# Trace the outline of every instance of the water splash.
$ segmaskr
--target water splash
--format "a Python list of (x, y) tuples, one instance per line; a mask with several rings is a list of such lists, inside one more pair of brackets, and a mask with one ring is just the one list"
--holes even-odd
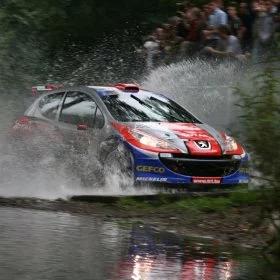
[(172, 98), (184, 107), (188, 109), (203, 121), (217, 128), (228, 130), (237, 124), (237, 112), (234, 104), (236, 100), (232, 88), (241, 77), (242, 73), (238, 65), (230, 63), (222, 63), (210, 64), (209, 62), (198, 59), (184, 61), (167, 66), (163, 66), (156, 69), (143, 79), (142, 83), (143, 87), (156, 92), (160, 92)]
[[(6, 136), (9, 129), (14, 119), (24, 111), (24, 102), (27, 96), (20, 91), (6, 94), (4, 91), (0, 98), (1, 107), (0, 114), (1, 121), (0, 126), (0, 196), (17, 196), (46, 198), (48, 199), (65, 198), (75, 195), (98, 195), (121, 194), (146, 194), (156, 192), (149, 187), (139, 189), (135, 188), (122, 188), (122, 183), (127, 179), (117, 175), (112, 175), (107, 182), (106, 186), (101, 188), (94, 180), (91, 188), (83, 188), (80, 179), (68, 170), (67, 162), (57, 164), (55, 157), (50, 151), (46, 156), (35, 159), (30, 159), (20, 160), (16, 152), (8, 142)], [(231, 88), (238, 79), (240, 79), (241, 73), (235, 65), (222, 63), (213, 65), (201, 60), (194, 60), (192, 61), (185, 61), (158, 68), (154, 70), (143, 78), (139, 79), (139, 83), (145, 88), (166, 94), (191, 111), (204, 121), (213, 125), (218, 128), (228, 129), (234, 122), (236, 125), (236, 113), (233, 108), (234, 98)], [(81, 68), (77, 73), (81, 76), (84, 70), (90, 78), (91, 65), (84, 64), (85, 69)], [(87, 172), (91, 172), (89, 164)], [(28, 144), (32, 147), (32, 142)], [(75, 78), (72, 82), (75, 83)]]

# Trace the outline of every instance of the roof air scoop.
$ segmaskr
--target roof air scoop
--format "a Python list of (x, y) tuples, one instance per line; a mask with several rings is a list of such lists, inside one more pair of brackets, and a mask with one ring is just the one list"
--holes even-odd
[(39, 94), (40, 93), (44, 93), (48, 91), (56, 90), (63, 87), (63, 85), (49, 84), (41, 86), (33, 86), (32, 89), (32, 95), (35, 96)]
[(134, 93), (139, 92), (139, 86), (134, 84), (127, 84), (123, 83), (119, 83), (114, 86), (114, 87), (122, 91), (128, 92), (132, 92)]

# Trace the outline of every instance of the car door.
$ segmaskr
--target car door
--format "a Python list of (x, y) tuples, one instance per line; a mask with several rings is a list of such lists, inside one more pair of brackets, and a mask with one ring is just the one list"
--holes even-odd
[(95, 101), (88, 94), (78, 91), (68, 91), (62, 105), (58, 120), (58, 126), (61, 131), (63, 135), (64, 141), (68, 147), (72, 151), (84, 154), (88, 153), (89, 147), (95, 153), (98, 149), (97, 147), (98, 143), (96, 142), (97, 132), (97, 120), (96, 116), (100, 111), (97, 106)]

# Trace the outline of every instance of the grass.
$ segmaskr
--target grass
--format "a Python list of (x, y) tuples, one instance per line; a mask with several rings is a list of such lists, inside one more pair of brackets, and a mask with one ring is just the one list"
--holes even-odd
[(237, 207), (243, 207), (247, 206), (256, 205), (261, 201), (261, 194), (256, 191), (248, 191), (244, 192), (237, 192), (233, 193), (226, 197), (195, 197), (181, 198), (179, 197), (175, 199), (167, 195), (159, 195), (158, 199), (154, 201), (139, 201), (133, 198), (123, 198), (117, 203), (117, 207), (127, 210), (150, 211), (156, 210), (158, 211), (162, 211), (197, 212), (209, 213), (210, 212), (222, 212), (230, 208)]

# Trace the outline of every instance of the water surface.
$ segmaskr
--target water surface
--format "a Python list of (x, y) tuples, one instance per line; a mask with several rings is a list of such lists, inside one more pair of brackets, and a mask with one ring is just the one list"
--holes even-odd
[(121, 223), (117, 223), (111, 220), (105, 220), (93, 215), (71, 215), (73, 214), (10, 208), (0, 208), (0, 267), (1, 279), (79, 279), (83, 280), (122, 279), (180, 279), (211, 280), (262, 279), (258, 277), (266, 273), (257, 254), (252, 252), (236, 252), (231, 249), (227, 249), (210, 240), (206, 242), (199, 242), (176, 236), (174, 233), (158, 232), (149, 225)]

